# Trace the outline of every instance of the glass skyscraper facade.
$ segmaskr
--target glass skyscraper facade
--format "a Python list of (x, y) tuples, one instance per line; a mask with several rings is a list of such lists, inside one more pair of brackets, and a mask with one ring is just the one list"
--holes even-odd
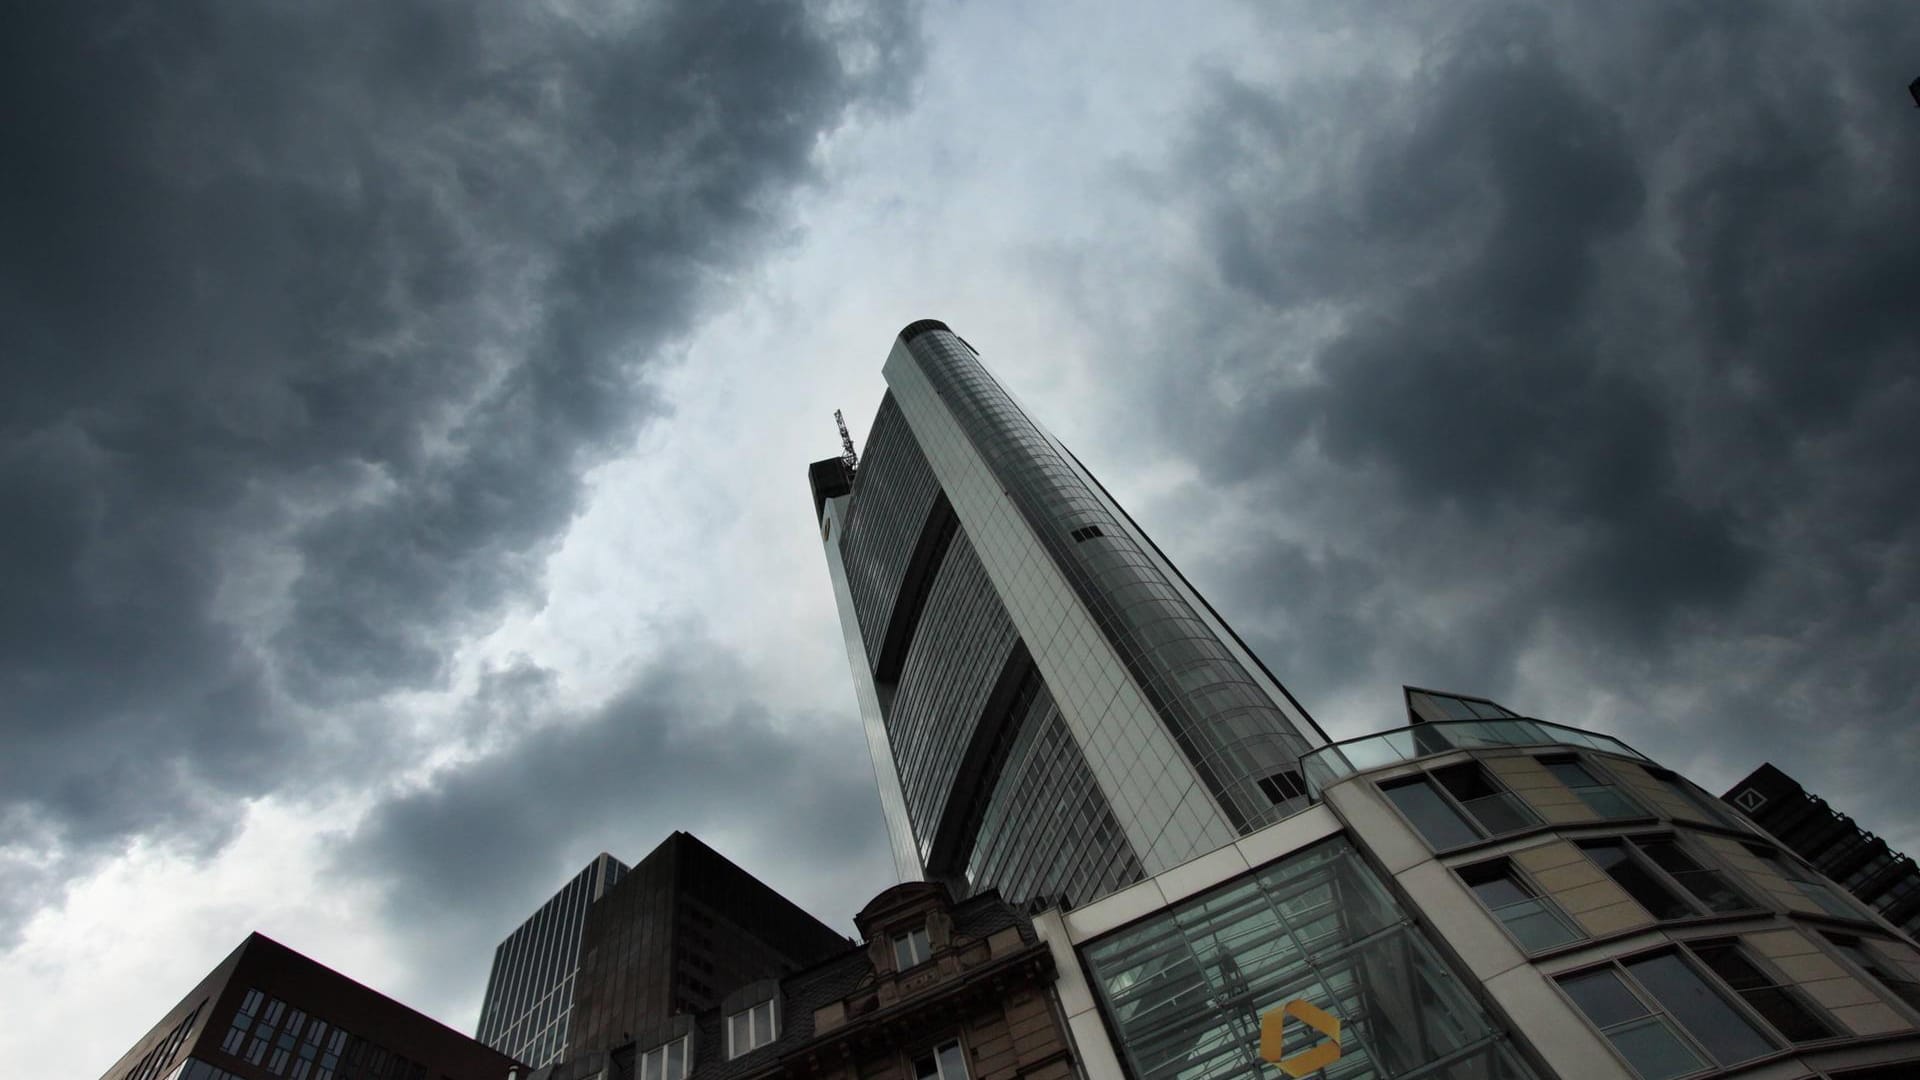
[(856, 471), (829, 459), (810, 469), (823, 539), (895, 854), (901, 876), (939, 878), (963, 890), (994, 887), (1016, 902), (1041, 895), (1083, 903), (1217, 847), (1307, 805), (1299, 758), (1325, 740), (1311, 720), (1069, 451), (1043, 429), (989, 373), (972, 347), (943, 324), (927, 319), (902, 330), (883, 369), (888, 386)]
[(497, 946), (475, 1037), (499, 1051), (538, 1067), (560, 1058), (567, 1048), (570, 1016), (587, 909), (628, 871), (627, 865), (602, 852)]

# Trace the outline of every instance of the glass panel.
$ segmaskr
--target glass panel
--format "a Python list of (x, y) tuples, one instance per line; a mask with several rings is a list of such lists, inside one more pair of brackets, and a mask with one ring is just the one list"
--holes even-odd
[(1561, 979), (1561, 987), (1596, 1027), (1606, 1028), (1648, 1015), (1650, 1011), (1626, 986), (1617, 973), (1609, 967)]
[(1489, 834), (1499, 835), (1527, 828), (1539, 823), (1538, 818), (1515, 796), (1507, 792), (1500, 792), (1464, 802), (1463, 806)]
[(1614, 841), (1583, 845), (1583, 850), (1618, 884), (1657, 920), (1688, 917), (1695, 914), (1692, 907), (1675, 895), (1651, 873), (1635, 861), (1627, 852), (1623, 843)]
[(1837, 1033), (1829, 1025), (1745, 956), (1731, 942), (1695, 946), (1693, 952), (1780, 1033), (1795, 1042), (1813, 1041), (1831, 1037)]
[(1695, 1039), (1702, 1043), (1721, 1065), (1731, 1065), (1764, 1055), (1774, 1049), (1767, 1037), (1730, 1005), (1703, 979), (1675, 953), (1626, 962), (1627, 969)]
[(1538, 900), (1529, 900), (1501, 910), (1498, 915), (1526, 950), (1532, 952), (1556, 947), (1579, 939), (1581, 935), (1570, 927), (1557, 913)]
[(1665, 1080), (1701, 1070), (1706, 1064), (1695, 1051), (1685, 1044), (1662, 1018), (1650, 1018), (1607, 1033), (1608, 1039), (1644, 1080)]
[(1383, 787), (1383, 791), (1394, 804), (1411, 822), (1433, 848), (1443, 850), (1475, 842), (1481, 837), (1462, 815), (1445, 801), (1424, 777)]
[(967, 1080), (968, 1075), (962, 1050), (960, 1044), (956, 1041), (943, 1046), (938, 1052), (941, 1080)]
[[(1303, 1000), (1341, 1020), (1345, 1050), (1332, 1076), (1386, 1080), (1418, 1072), (1451, 1055), (1495, 1045), (1496, 1029), (1423, 936), (1344, 841), (1329, 841), (1283, 860), (1087, 946), (1082, 952), (1097, 993), (1112, 1020), (1116, 1041), (1135, 1080), (1272, 1080), (1274, 1067), (1257, 1057), (1261, 1018), (1292, 1000)], [(1284, 1025), (1286, 1053), (1297, 1053), (1325, 1038), (1295, 1018)]]
[(1755, 905), (1732, 886), (1725, 876), (1702, 865), (1675, 842), (1655, 839), (1634, 841), (1654, 862), (1669, 873), (1677, 882), (1710, 910), (1718, 912), (1733, 912), (1753, 909)]

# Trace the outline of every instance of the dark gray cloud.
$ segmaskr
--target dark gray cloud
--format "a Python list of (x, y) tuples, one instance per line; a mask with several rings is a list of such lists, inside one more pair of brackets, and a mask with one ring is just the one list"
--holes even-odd
[(1920, 639), (1920, 552), (1912, 533), (1920, 440), (1907, 417), (1920, 394), (1920, 246), (1920, 123), (1904, 93), (1920, 34), (1895, 6), (1501, 4), (1414, 11), (1356, 7), (1337, 17), (1379, 50), (1341, 75), (1274, 86), (1215, 71), (1172, 165), (1152, 183), (1157, 213), (1176, 207), (1202, 238), (1206, 269), (1170, 292), (1163, 335), (1139, 350), (1163, 438), (1185, 446), (1206, 481), (1242, 507), (1271, 507), (1193, 570), (1309, 704), (1403, 681), (1486, 691), (1551, 715), (1598, 707), (1653, 752), (1730, 779), (1765, 757), (1796, 765), (1888, 828), (1910, 829), (1919, 808), (1904, 775), (1920, 687), (1911, 656)]
[[(647, 380), (716, 300), (716, 288), (791, 227), (785, 206), (820, 136), (857, 107), (898, 98), (915, 38), (906, 9), (754, 2), (663, 4), (619, 14), (600, 7), (390, 0), (307, 6), (192, 0), (185, 3), (45, 4), (14, 13), (0, 47), (0, 366), (0, 590), (0, 824), (44, 852), (85, 852), (141, 832), (203, 849), (223, 840), (221, 801), (273, 789), (321, 753), (302, 733), (318, 715), (337, 723), (388, 690), (437, 686), (453, 646), (538, 592), (543, 560), (580, 506), (582, 476), (664, 408)], [(10, 889), (0, 931), (37, 893)], [(368, 730), (356, 753), (379, 755), (384, 731)]]
[(410, 986), (392, 988), (422, 1002), (458, 999), (483, 988), (493, 947), (596, 853), (605, 850), (632, 864), (678, 828), (700, 836), (832, 925), (846, 925), (855, 907), (892, 879), (871, 768), (858, 726), (828, 717), (783, 712), (744, 693), (751, 677), (732, 656), (691, 629), (604, 705), (577, 713), (555, 707), (551, 673), (528, 664), (494, 673), (470, 702), (468, 720), (493, 734), (496, 752), (438, 775), (430, 786), (383, 803), (336, 849), (332, 874), (344, 880), (372, 880), (383, 886), (388, 923), (408, 928)]

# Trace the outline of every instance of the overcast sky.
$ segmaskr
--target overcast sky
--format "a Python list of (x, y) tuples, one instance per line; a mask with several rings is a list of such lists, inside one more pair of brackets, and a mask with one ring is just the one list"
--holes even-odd
[(1920, 63), (1920, 27), (1904, 4), (859, 3), (575, 0), (161, 0), (13, 5), (0, 49), (0, 1074), (98, 1075), (251, 929), (471, 1031), (494, 943), (598, 850), (636, 861), (675, 828), (689, 829), (838, 928), (889, 879), (889, 864), (803, 472), (836, 449), (835, 407), (864, 438), (892, 335), (920, 316), (948, 320), (1100, 477), (1336, 737), (1399, 724), (1402, 683), (1485, 693), (1525, 712), (1614, 733), (1715, 790), (1771, 759), (1899, 846), (1919, 850), (1920, 638), (1920, 117), (1904, 87)]

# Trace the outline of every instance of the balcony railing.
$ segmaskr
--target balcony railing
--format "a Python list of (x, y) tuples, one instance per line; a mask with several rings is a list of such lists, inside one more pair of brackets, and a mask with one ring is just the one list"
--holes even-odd
[(1532, 718), (1428, 721), (1403, 728), (1349, 739), (1317, 749), (1302, 757), (1303, 774), (1311, 797), (1317, 799), (1325, 787), (1362, 771), (1458, 749), (1547, 745), (1573, 745), (1649, 761), (1625, 743), (1611, 737)]

